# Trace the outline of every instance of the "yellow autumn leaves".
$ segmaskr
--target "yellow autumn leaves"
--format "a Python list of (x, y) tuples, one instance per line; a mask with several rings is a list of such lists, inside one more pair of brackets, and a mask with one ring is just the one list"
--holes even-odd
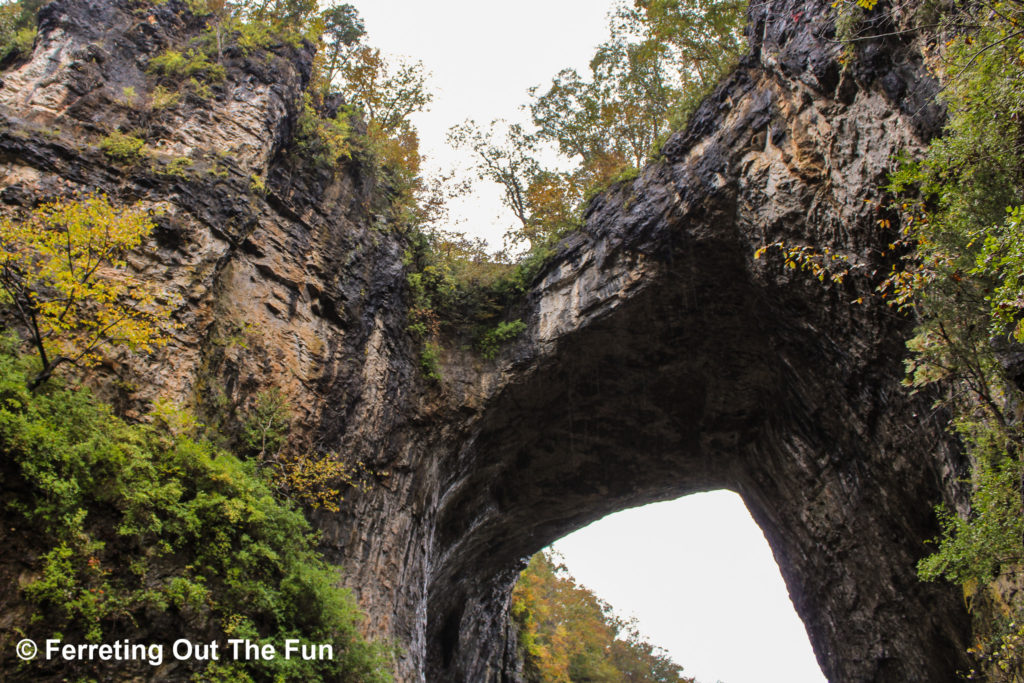
[(140, 206), (114, 207), (105, 195), (91, 195), (44, 204), (22, 218), (0, 218), (0, 303), (9, 310), (41, 358), (42, 370), (39, 381), (46, 379), (57, 366), (66, 363), (83, 366), (94, 365), (115, 346), (140, 352), (149, 352), (166, 342), (166, 332), (170, 329), (171, 303), (153, 283), (140, 281), (129, 270), (126, 255), (140, 245), (154, 227), (150, 213)]

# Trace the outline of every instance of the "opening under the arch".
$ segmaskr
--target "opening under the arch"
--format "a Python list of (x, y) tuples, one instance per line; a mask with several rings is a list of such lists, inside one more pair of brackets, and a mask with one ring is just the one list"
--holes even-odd
[(825, 681), (768, 544), (739, 495), (723, 489), (631, 509), (608, 516), (557, 541), (552, 548), (561, 554), (573, 577), (608, 602), (624, 617), (634, 617), (650, 642), (668, 651), (685, 673), (703, 683), (816, 683)]

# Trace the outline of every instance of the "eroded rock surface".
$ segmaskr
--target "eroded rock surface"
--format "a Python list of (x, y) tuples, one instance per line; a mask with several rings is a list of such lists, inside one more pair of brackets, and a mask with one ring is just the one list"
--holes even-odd
[[(403, 238), (387, 225), (386, 196), (357, 160), (334, 176), (289, 155), (298, 98), (309, 72), (310, 51), (280, 45), (268, 58), (227, 54), (228, 78), (208, 101), (192, 98), (159, 113), (122, 100), (129, 87), (142, 102), (154, 92), (147, 59), (198, 28), (178, 0), (140, 11), (135, 3), (56, 0), (45, 8), (33, 57), (4, 75), (0, 96), (0, 198), (10, 211), (80, 188), (162, 208), (155, 255), (136, 259), (135, 267), (183, 298), (178, 317), (186, 326), (157, 358), (111, 366), (106, 372), (135, 382), (135, 394), (115, 396), (128, 414), (162, 394), (229, 423), (260, 388), (279, 385), (292, 400), (303, 439), (386, 472), (368, 493), (350, 496), (341, 514), (315, 516), (331, 559), (342, 563), (369, 616), (367, 631), (402, 644), (399, 680), (492, 681), (515, 679), (515, 646), (508, 629), (507, 602), (521, 560), (564, 534), (617, 509), (720, 487), (739, 491), (769, 540), (824, 671), (831, 681), (948, 681), (964, 666), (967, 620), (955, 590), (917, 581), (913, 568), (934, 531), (933, 504), (958, 501), (962, 465), (925, 398), (910, 397), (901, 386), (903, 342), (910, 324), (869, 294), (890, 265), (882, 189), (896, 151), (918, 148), (942, 123), (930, 100), (936, 90), (909, 38), (864, 41), (849, 68), (840, 67), (828, 2), (777, 0), (751, 9), (751, 54), (664, 148), (664, 158), (593, 202), (583, 231), (568, 238), (510, 318), (522, 318), (529, 329), (492, 362), (446, 344), (440, 384), (421, 379), (415, 344), (405, 329)], [(806, 273), (784, 268), (776, 249), (755, 260), (756, 249), (780, 240), (841, 253), (853, 267), (843, 283), (820, 283)], [(95, 145), (117, 127), (145, 127), (153, 158), (135, 165), (112, 164)], [(164, 172), (179, 156), (191, 159), (188, 173)]]

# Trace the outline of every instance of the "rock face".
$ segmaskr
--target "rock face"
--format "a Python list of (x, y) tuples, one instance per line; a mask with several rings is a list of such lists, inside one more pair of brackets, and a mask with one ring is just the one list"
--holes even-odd
[[(942, 123), (931, 101), (936, 90), (912, 44), (893, 37), (862, 41), (849, 67), (841, 66), (828, 2), (777, 0), (751, 8), (750, 55), (664, 147), (664, 158), (592, 202), (583, 231), (568, 238), (510, 317), (526, 321), (528, 330), (494, 360), (484, 361), (453, 342), (445, 344), (440, 383), (420, 377), (416, 344), (406, 331), (404, 239), (388, 226), (386, 192), (358, 160), (333, 176), (289, 154), (301, 90), (309, 74), (310, 50), (280, 46), (267, 57), (227, 53), (228, 79), (205, 100), (189, 95), (169, 108), (152, 108), (155, 79), (145, 71), (149, 57), (195, 33), (197, 25), (178, 0), (147, 7), (125, 0), (56, 0), (43, 10), (33, 57), (4, 74), (0, 98), (0, 198), (8, 211), (77, 189), (102, 190), (123, 201), (141, 201), (163, 211), (153, 250), (132, 265), (183, 298), (178, 317), (186, 325), (156, 358), (110, 365), (107, 373), (135, 383), (135, 394), (114, 396), (128, 415), (157, 395), (170, 396), (228, 424), (260, 387), (280, 386), (293, 402), (301, 438), (384, 472), (370, 492), (349, 497), (341, 514), (316, 516), (330, 559), (342, 563), (369, 616), (367, 631), (400, 642), (399, 680), (514, 681), (517, 655), (507, 616), (509, 594), (524, 558), (576, 528), (618, 509), (723, 487), (741, 494), (771, 545), (822, 667), (831, 681), (948, 681), (964, 666), (968, 621), (955, 590), (917, 581), (914, 568), (935, 528), (933, 504), (961, 502), (964, 466), (925, 398), (910, 396), (900, 385), (908, 322), (870, 294), (891, 264), (882, 190), (896, 151), (918, 148)], [(851, 272), (841, 284), (783, 267), (778, 249), (755, 259), (756, 249), (780, 240), (846, 256)], [(112, 164), (95, 145), (116, 126), (143, 131), (153, 156), (136, 164)], [(178, 156), (191, 160), (184, 174), (171, 171)]]

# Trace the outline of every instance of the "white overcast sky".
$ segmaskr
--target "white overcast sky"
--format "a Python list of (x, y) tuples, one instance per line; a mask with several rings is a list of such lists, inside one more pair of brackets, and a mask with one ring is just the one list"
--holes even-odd
[[(765, 539), (736, 494), (718, 491), (614, 514), (555, 543), (575, 578), (612, 604), (624, 616), (637, 616), (642, 631), (702, 683), (815, 683), (824, 681)], [(486, 2), (479, 0), (349, 0), (365, 19), (369, 43), (390, 54), (421, 60), (431, 74), (430, 86), (435, 95), (430, 111), (415, 118), (424, 152), (437, 169), (467, 164), (465, 156), (449, 149), (444, 141), (448, 128), (470, 117), (484, 124), (496, 118), (527, 121), (522, 109), (530, 86), (546, 84), (563, 67), (585, 71), (594, 48), (608, 36), (606, 16), (613, 0), (519, 0), (515, 2)], [(512, 223), (500, 205), (498, 188), (478, 185), (473, 196), (454, 210), (464, 220), (458, 228), (487, 238), (495, 248), (501, 246), (501, 235)]]
[[(413, 117), (421, 137), (421, 149), (428, 159), (428, 167), (445, 169), (467, 165), (467, 155), (450, 149), (445, 141), (448, 128), (471, 118), (483, 124), (499, 118), (526, 123), (530, 116), (520, 108), (527, 102), (527, 88), (548, 83), (561, 68), (572, 67), (586, 73), (593, 49), (607, 37), (606, 13), (613, 4), (611, 0), (518, 0), (514, 2), (478, 0), (347, 0), (357, 8), (367, 24), (368, 42), (389, 54), (421, 60), (431, 75), (430, 86), (435, 98), (428, 111)], [(502, 247), (502, 236), (515, 220), (501, 205), (498, 186), (478, 183), (474, 195), (453, 208), (453, 215), (463, 220), (458, 229), (486, 238), (494, 249)]]

